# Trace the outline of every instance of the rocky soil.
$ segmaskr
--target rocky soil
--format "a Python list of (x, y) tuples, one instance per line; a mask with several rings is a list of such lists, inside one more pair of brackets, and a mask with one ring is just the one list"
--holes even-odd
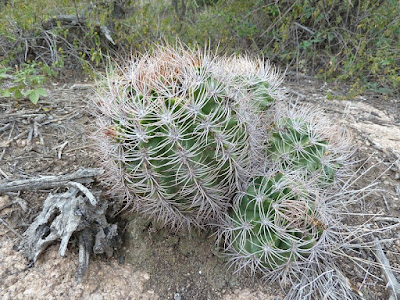
[[(112, 257), (98, 256), (92, 257), (89, 269), (82, 283), (76, 283), (76, 273), (78, 262), (77, 242), (72, 239), (66, 257), (58, 257), (58, 245), (51, 246), (40, 258), (33, 267), (28, 265), (22, 254), (15, 250), (21, 235), (41, 210), (41, 206), (49, 192), (56, 193), (58, 189), (7, 193), (0, 196), (0, 299), (230, 299), (281, 299), (285, 296), (277, 284), (263, 284), (256, 277), (254, 281), (246, 273), (234, 274), (227, 261), (215, 248), (215, 237), (209, 232), (174, 233), (136, 215), (120, 215), (113, 220), (120, 225), (123, 241)], [(87, 104), (91, 94), (90, 85), (69, 83), (49, 86), (49, 96), (35, 106), (26, 101), (0, 99), (0, 183), (13, 180), (45, 175), (67, 174), (83, 167), (94, 167), (98, 165), (88, 138), (92, 129), (93, 118)], [(375, 165), (360, 184), (376, 181), (381, 190), (364, 202), (367, 213), (378, 213), (391, 218), (384, 221), (386, 225), (400, 223), (400, 98), (385, 99), (372, 93), (352, 100), (327, 100), (327, 95), (337, 94), (337, 98), (345, 98), (347, 90), (335, 91), (328, 84), (304, 76), (299, 78), (288, 78), (285, 84), (287, 94), (301, 102), (319, 107), (325, 115), (346, 127), (352, 132), (360, 161), (369, 158), (366, 167)], [(353, 266), (343, 264), (344, 275), (361, 291), (366, 299), (386, 299), (388, 295), (385, 289), (386, 281), (379, 268), (368, 270), (377, 277), (365, 277)], [(400, 269), (400, 230), (395, 229), (383, 237), (398, 240), (393, 242), (383, 242), (382, 246), (392, 266)], [(376, 261), (372, 252), (363, 254), (367, 260)], [(97, 183), (90, 188), (101, 188)], [(103, 201), (111, 201), (104, 196)]]

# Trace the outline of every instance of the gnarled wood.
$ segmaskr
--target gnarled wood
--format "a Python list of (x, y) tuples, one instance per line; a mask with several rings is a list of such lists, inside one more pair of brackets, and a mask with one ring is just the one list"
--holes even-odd
[[(98, 254), (106, 253), (110, 257), (113, 253), (113, 248), (119, 240), (117, 229), (117, 225), (108, 223), (105, 214), (107, 207), (107, 203), (103, 202), (98, 204), (98, 201), (93, 201), (94, 197), (88, 189), (81, 196), (82, 190), (70, 184), (70, 188), (65, 193), (50, 194), (44, 202), (42, 211), (36, 218), (23, 235), (23, 237), (20, 248), (28, 260), (34, 263), (45, 249), (51, 244), (57, 241), (61, 241), (59, 249), (59, 254), (64, 257), (71, 236), (76, 235), (79, 241), (79, 262), (77, 280), (81, 281), (88, 267), (91, 252)], [(91, 196), (88, 197), (89, 192)]]

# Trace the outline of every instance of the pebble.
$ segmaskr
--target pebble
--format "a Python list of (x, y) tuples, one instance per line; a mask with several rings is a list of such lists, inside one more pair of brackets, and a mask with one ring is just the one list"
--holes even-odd
[(18, 139), (16, 142), (16, 143), (18, 147), (25, 147), (27, 145), (27, 141), (24, 139)]
[(92, 84), (75, 84), (70, 87), (71, 90), (86, 90), (94, 88)]
[(143, 277), (146, 281), (150, 279), (150, 275), (148, 273), (144, 273), (146, 274), (143, 274)]
[(0, 207), (2, 207), (8, 205), (10, 202), (10, 197), (7, 195), (3, 195), (5, 196), (0, 196)]
[(181, 300), (182, 299), (179, 293), (174, 293), (174, 300)]

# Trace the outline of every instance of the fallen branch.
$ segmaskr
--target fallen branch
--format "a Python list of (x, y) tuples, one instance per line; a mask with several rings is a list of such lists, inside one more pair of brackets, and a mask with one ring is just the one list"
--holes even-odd
[[(89, 4), (81, 13), (77, 13), (74, 15), (59, 15), (55, 16), (42, 25), (42, 26), (46, 31), (55, 27), (59, 24), (71, 26), (87, 26), (86, 16), (86, 12), (96, 7), (92, 4)], [(111, 36), (111, 31), (104, 25), (102, 25), (98, 22), (94, 22), (95, 30), (100, 31), (105, 37), (109, 41), (115, 46), (115, 43)]]
[(375, 217), (374, 220), (377, 221), (381, 221), (388, 222), (399, 223), (400, 225), (400, 218), (390, 217)]
[(389, 300), (395, 300), (400, 299), (400, 285), (396, 279), (391, 269), (390, 263), (386, 256), (385, 255), (378, 239), (376, 238), (373, 240), (375, 241), (375, 245), (374, 250), (375, 250), (375, 254), (379, 262), (380, 262), (382, 271), (387, 281), (387, 283), (386, 287), (389, 291), (390, 295)]
[(296, 96), (301, 100), (304, 100), (308, 98), (303, 94), (294, 90), (290, 89), (286, 89), (287, 92)]
[(23, 180), (19, 180), (8, 182), (0, 182), (0, 193), (10, 192), (31, 190), (48, 189), (56, 187), (64, 187), (70, 185), (71, 180), (72, 181), (80, 183), (89, 183), (93, 182), (93, 177), (101, 175), (104, 173), (104, 169), (94, 168), (89, 168), (87, 169), (80, 169), (72, 174), (49, 176), (42, 176), (42, 177)]
[(311, 34), (312, 35), (316, 34), (315, 33), (315, 32), (305, 26), (300, 24), (301, 23), (295, 22), (293, 22), (296, 26)]
[(84, 186), (80, 183), (76, 182), (69, 182), (68, 185), (69, 186), (73, 187), (81, 191), (88, 199), (90, 203), (94, 206), (97, 204), (97, 200), (96, 199), (90, 191)]

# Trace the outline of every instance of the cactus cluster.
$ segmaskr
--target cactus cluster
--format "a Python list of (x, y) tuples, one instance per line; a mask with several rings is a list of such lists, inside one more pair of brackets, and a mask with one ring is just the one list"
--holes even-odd
[[(238, 269), (249, 268), (252, 272), (261, 271), (267, 279), (290, 278), (294, 287), (307, 282), (307, 289), (293, 290), (296, 297), (307, 290), (307, 298), (318, 289), (322, 292), (330, 286), (319, 272), (330, 272), (328, 263), (342, 245), (346, 245), (346, 227), (340, 227), (341, 211), (345, 198), (356, 199), (356, 192), (347, 193), (343, 186), (348, 186), (352, 153), (348, 143), (348, 135), (338, 127), (327, 122), (316, 113), (297, 105), (285, 105), (278, 88), (281, 78), (274, 68), (263, 62), (241, 57), (221, 58), (208, 53), (160, 46), (152, 53), (133, 61), (125, 68), (109, 74), (106, 85), (99, 88), (95, 103), (100, 109), (96, 139), (106, 173), (104, 180), (114, 194), (120, 196), (128, 206), (171, 227), (217, 225), (218, 239)], [(345, 283), (340, 281), (337, 285), (346, 290)], [(318, 276), (311, 280), (305, 274)]]
[(240, 69), (236, 59), (218, 59), (205, 53), (160, 48), (152, 54), (141, 58), (122, 71), (109, 77), (107, 87), (99, 92), (98, 103), (102, 109), (99, 121), (101, 147), (110, 184), (117, 184), (115, 191), (132, 200), (135, 209), (174, 227), (194, 225), (201, 226), (219, 219), (227, 211), (238, 185), (252, 161), (262, 153), (261, 119), (255, 112), (271, 104), (273, 92), (279, 78), (264, 64), (243, 60)]

